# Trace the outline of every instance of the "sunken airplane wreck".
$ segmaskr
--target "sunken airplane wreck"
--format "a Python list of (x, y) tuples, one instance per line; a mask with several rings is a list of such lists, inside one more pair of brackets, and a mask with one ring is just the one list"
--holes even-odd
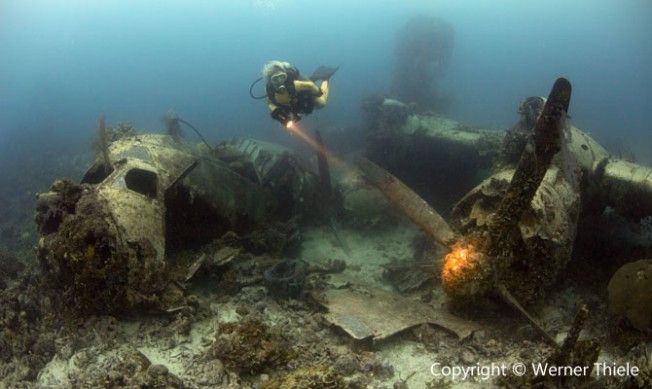
[[(592, 210), (611, 206), (633, 220), (650, 213), (652, 198), (651, 169), (613, 157), (590, 137), (564, 121), (570, 100), (570, 83), (562, 78), (556, 82), (548, 98), (531, 98), (521, 108), (522, 120), (507, 133), (472, 129), (443, 118), (410, 112), (410, 106), (389, 98), (364, 107), (375, 112), (365, 158), (357, 159), (358, 174), (378, 189), (354, 185), (343, 178), (337, 183), (342, 191), (330, 188), (330, 177), (313, 173), (307, 164), (281, 146), (251, 139), (228, 142), (215, 148), (186, 145), (172, 136), (157, 134), (127, 135), (108, 141), (81, 182), (57, 181), (38, 199), (39, 257), (44, 268), (60, 286), (72, 307), (93, 312), (126, 312), (138, 309), (165, 310), (183, 305), (184, 285), (202, 263), (192, 260), (176, 260), (175, 254), (217, 239), (227, 241), (234, 236), (245, 242), (259, 231), (281, 230), (276, 240), (287, 246), (297, 233), (291, 228), (278, 228), (274, 223), (293, 223), (297, 216), (310, 220), (317, 209), (346, 207), (345, 212), (357, 212), (346, 204), (364, 205), (365, 212), (387, 212), (391, 206), (405, 213), (436, 244), (446, 249), (440, 264), (441, 287), (455, 301), (464, 303), (494, 296), (504, 299), (527, 317), (553, 347), (560, 346), (523, 308), (540, 300), (551, 289), (571, 258), (579, 226)], [(312, 294), (328, 311), (326, 318), (356, 339), (383, 339), (421, 323), (434, 323), (463, 338), (478, 329), (477, 324), (405, 298), (400, 294), (377, 290), (367, 293), (335, 288)], [(617, 271), (608, 287), (612, 311), (628, 319), (638, 329), (651, 327), (650, 278), (635, 276), (650, 271), (650, 259), (627, 264)], [(576, 350), (583, 360), (565, 360), (567, 354), (555, 356), (570, 364), (587, 363), (597, 357), (597, 346), (570, 336), (560, 350)], [(460, 193), (448, 222), (428, 204), (439, 204), (438, 190)], [(458, 181), (441, 176), (447, 172), (427, 171), (425, 156), (459, 164)], [(430, 183), (427, 203), (397, 178), (409, 183), (418, 173), (447, 184)], [(309, 271), (330, 271), (334, 269), (312, 269), (296, 264), (270, 268), (268, 272), (289, 269), (297, 273), (296, 282)], [(581, 308), (570, 334), (579, 333), (588, 312)], [(469, 191), (474, 179), (493, 169), (491, 176)], [(388, 207), (370, 205), (383, 202), (378, 193), (386, 195)], [(211, 259), (222, 264), (234, 254)], [(100, 134), (110, 131), (100, 124)], [(411, 273), (409, 262), (402, 270)]]
[[(496, 134), (452, 125), (426, 125), (441, 120), (435, 117), (410, 113), (407, 105), (387, 99), (370, 108), (391, 121), (391, 125), (378, 120), (371, 127), (371, 150), (396, 150), (396, 153), (376, 153), (375, 160), (410, 178), (414, 171), (405, 165), (423, 163), (423, 152), (428, 154), (447, 149), (448, 157), (467, 159), (478, 168), (489, 159), (493, 159), (493, 174), (465, 195), (454, 206), (449, 223), (425, 201), (393, 175), (366, 158), (359, 159), (357, 164), (368, 180), (378, 188), (392, 204), (409, 218), (434, 242), (447, 252), (440, 264), (440, 286), (455, 305), (480, 307), (488, 298), (498, 297), (518, 311), (553, 349), (544, 362), (559, 366), (581, 366), (590, 373), (599, 358), (601, 347), (596, 339), (580, 339), (580, 334), (589, 317), (588, 305), (580, 304), (568, 334), (561, 340), (552, 336), (525, 308), (541, 302), (565, 270), (573, 254), (579, 228), (583, 234), (595, 235), (590, 220), (598, 220), (601, 210), (612, 208), (627, 223), (649, 226), (652, 208), (652, 169), (614, 157), (585, 133), (567, 124), (566, 119), (571, 97), (571, 84), (561, 77), (555, 83), (548, 98), (529, 98), (519, 110), (522, 120), (506, 134), (501, 144), (496, 144)], [(612, 268), (620, 261), (632, 261), (621, 266), (612, 276), (608, 288), (609, 310), (645, 334), (652, 328), (652, 258), (648, 260), (652, 246), (649, 235), (633, 244), (632, 258), (623, 258), (623, 252), (610, 264), (595, 259), (593, 266)], [(507, 387), (554, 386), (574, 387), (587, 384), (589, 377), (562, 379), (526, 374), (501, 381)], [(418, 266), (402, 265), (391, 270), (402, 272), (412, 271)], [(487, 151), (493, 147), (502, 155), (487, 158)], [(399, 289), (403, 281), (413, 282), (414, 276), (397, 278)], [(589, 254), (600, 257), (606, 254), (599, 249)], [(644, 379), (633, 386), (642, 387)], [(392, 114), (381, 114), (385, 108)], [(582, 217), (590, 221), (582, 225)]]
[[(425, 201), (393, 175), (366, 159), (360, 159), (358, 166), (395, 206), (405, 214), (435, 242), (446, 248), (448, 253), (442, 261), (440, 273), (443, 290), (455, 301), (465, 303), (492, 295), (500, 296), (527, 316), (520, 303), (528, 305), (541, 301), (557, 281), (571, 259), (580, 228), (585, 236), (599, 236), (588, 242), (590, 246), (603, 239), (596, 224), (605, 208), (618, 215), (624, 228), (643, 228), (642, 236), (635, 239), (620, 234), (623, 241), (616, 243), (626, 262), (612, 277), (608, 288), (610, 311), (627, 318), (634, 327), (644, 331), (652, 327), (652, 284), (650, 280), (652, 245), (644, 231), (652, 216), (652, 169), (614, 156), (584, 132), (567, 124), (566, 115), (570, 101), (571, 85), (566, 79), (558, 79), (548, 98), (530, 97), (518, 108), (522, 119), (506, 133), (469, 128), (445, 118), (413, 113), (408, 105), (390, 99), (372, 100), (363, 107), (375, 114), (369, 132), (368, 157), (415, 185), (430, 201)], [(447, 221), (428, 204), (441, 204), (441, 198), (457, 192), (461, 198), (454, 206)], [(618, 269), (620, 257), (611, 264), (601, 260), (605, 244), (588, 254), (596, 256), (594, 266)], [(469, 184), (483, 171), (492, 171), (488, 178), (468, 192)], [(462, 168), (453, 172), (438, 169), (442, 160), (448, 165), (453, 161)], [(547, 341), (555, 346), (555, 341), (534, 323)], [(414, 179), (417, 172), (422, 179)]]
[[(202, 145), (195, 147), (180, 142), (173, 136), (161, 134), (129, 134), (122, 136), (105, 127), (101, 118), (98, 133), (101, 146), (97, 159), (78, 184), (65, 180), (54, 181), (49, 191), (38, 195), (36, 221), (41, 235), (38, 251), (42, 265), (63, 290), (65, 299), (77, 310), (92, 312), (130, 312), (138, 309), (163, 310), (179, 305), (182, 300), (183, 290), (179, 283), (185, 280), (189, 269), (199, 264), (185, 262), (173, 263), (169, 258), (178, 252), (203, 244), (230, 232), (236, 239), (247, 240), (237, 234), (254, 234), (269, 222), (285, 222), (300, 209), (314, 209), (319, 196), (317, 178), (284, 147), (251, 139), (243, 139), (211, 149)], [(293, 231), (277, 228), (278, 242), (265, 243), (266, 248), (289, 241)]]

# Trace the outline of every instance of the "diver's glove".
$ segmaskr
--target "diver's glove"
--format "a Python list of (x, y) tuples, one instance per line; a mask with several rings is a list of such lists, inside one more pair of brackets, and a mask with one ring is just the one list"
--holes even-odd
[(292, 115), (291, 111), (287, 108), (283, 107), (276, 107), (271, 113), (271, 117), (276, 120), (280, 122), (281, 124), (285, 126), (286, 125), (288, 121), (292, 120)]

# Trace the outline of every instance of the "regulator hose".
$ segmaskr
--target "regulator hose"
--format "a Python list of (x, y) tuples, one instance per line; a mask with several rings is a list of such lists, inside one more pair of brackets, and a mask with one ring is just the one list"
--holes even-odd
[(262, 80), (263, 80), (263, 77), (261, 77), (257, 79), (250, 85), (249, 92), (250, 96), (254, 99), (258, 100), (266, 98), (267, 96), (266, 94), (261, 96), (257, 96), (253, 94), (253, 89), (256, 84)]

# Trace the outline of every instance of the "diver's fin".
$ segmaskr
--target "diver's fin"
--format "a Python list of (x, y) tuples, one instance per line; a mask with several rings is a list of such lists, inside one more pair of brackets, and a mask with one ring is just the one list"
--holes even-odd
[(314, 81), (321, 80), (329, 80), (333, 75), (339, 68), (339, 66), (335, 67), (320, 66), (320, 67), (316, 69), (310, 77), (310, 80)]

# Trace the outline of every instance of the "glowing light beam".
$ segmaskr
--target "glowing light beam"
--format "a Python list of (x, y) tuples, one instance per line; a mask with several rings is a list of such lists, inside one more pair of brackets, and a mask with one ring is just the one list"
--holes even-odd
[(354, 172), (355, 170), (347, 165), (346, 163), (334, 155), (327, 149), (319, 144), (315, 139), (298, 126), (296, 122), (289, 120), (285, 126), (290, 134), (295, 135), (309, 146), (316, 152), (321, 154), (337, 167), (342, 169), (348, 172)]

